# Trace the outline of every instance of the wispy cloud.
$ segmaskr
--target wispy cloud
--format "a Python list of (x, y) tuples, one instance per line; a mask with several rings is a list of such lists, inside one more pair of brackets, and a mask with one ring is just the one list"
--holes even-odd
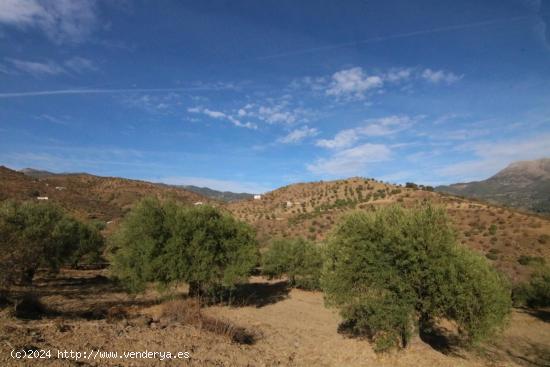
[(63, 74), (68, 74), (72, 73), (81, 74), (87, 72), (93, 72), (98, 70), (98, 68), (93, 61), (85, 58), (76, 56), (65, 61), (61, 64), (52, 60), (40, 61), (23, 60), (10, 58), (4, 59), (12, 66), (12, 70), (5, 66), (3, 67), (6, 74), (12, 74), (15, 72), (20, 72), (29, 74), (35, 77), (52, 76)]
[(93, 61), (86, 58), (76, 56), (65, 61), (66, 68), (76, 73), (81, 73), (97, 71), (98, 69), (97, 65)]
[(327, 159), (323, 158), (319, 159), (312, 164), (307, 165), (307, 169), (312, 173), (321, 175), (325, 174), (333, 176), (336, 175), (364, 175), (367, 168), (370, 163), (386, 161), (390, 159), (391, 155), (391, 151), (386, 145), (380, 144), (374, 144), (366, 143), (355, 147), (342, 150), (337, 152)]
[(187, 112), (192, 113), (198, 114), (202, 114), (208, 117), (215, 119), (225, 120), (231, 122), (234, 126), (251, 129), (257, 129), (257, 125), (253, 123), (249, 122), (244, 123), (240, 120), (229, 114), (223, 112), (201, 107), (192, 107), (187, 109)]
[(511, 140), (485, 141), (472, 143), (467, 143), (459, 147), (461, 152), (468, 152), (474, 155), (476, 158), (448, 165), (439, 169), (437, 173), (445, 177), (449, 181), (456, 181), (484, 179), (495, 173), (513, 161), (535, 159), (550, 156), (550, 134), (539, 134), (539, 135), (527, 138)]
[(97, 9), (95, 0), (82, 0), (78, 1), (66, 0), (2, 0), (0, 3), (0, 24), (11, 26), (22, 30), (33, 29), (41, 31), (52, 41), (59, 44), (66, 42), (76, 43), (81, 42), (89, 37), (97, 25)]
[(49, 76), (54, 75), (58, 75), (64, 73), (65, 69), (56, 63), (51, 61), (43, 62), (32, 61), (28, 61), (16, 59), (6, 59), (13, 67), (19, 71), (29, 74), (35, 77)]
[(361, 67), (356, 67), (339, 71), (332, 75), (332, 80), (325, 94), (340, 97), (346, 97), (358, 99), (364, 98), (365, 92), (382, 87), (383, 83), (383, 79), (379, 76), (370, 76), (365, 73)]
[(214, 91), (233, 88), (229, 86), (224, 87), (217, 85), (200, 85), (202, 86), (178, 87), (156, 88), (92, 88), (70, 89), (49, 90), (20, 92), (8, 92), (0, 93), (0, 98), (13, 98), (30, 97), (45, 96), (68, 95), (102, 94), (117, 94), (140, 93), (155, 93), (178, 92)]
[(335, 135), (333, 139), (319, 139), (316, 143), (317, 146), (330, 149), (339, 149), (348, 147), (354, 144), (358, 139), (359, 135), (356, 129), (347, 129), (339, 132)]
[(316, 145), (320, 147), (332, 149), (339, 149), (348, 147), (352, 145), (362, 137), (371, 137), (392, 135), (408, 128), (421, 118), (423, 116), (411, 117), (404, 115), (393, 115), (376, 119), (368, 119), (361, 125), (352, 129), (346, 129), (339, 132), (331, 139), (321, 139), (316, 142)]
[(278, 139), (278, 142), (285, 144), (297, 143), (302, 141), (306, 138), (315, 136), (318, 134), (318, 130), (315, 128), (309, 128), (307, 125), (302, 127), (294, 130), (289, 133), (285, 136)]
[(296, 89), (305, 87), (310, 89), (315, 92), (323, 91), (325, 95), (334, 97), (338, 100), (351, 101), (362, 100), (377, 93), (380, 93), (385, 87), (394, 86), (410, 87), (413, 82), (418, 81), (427, 81), (432, 84), (444, 84), (449, 85), (457, 82), (463, 78), (463, 76), (446, 70), (434, 70), (429, 68), (423, 69), (419, 68), (405, 67), (392, 68), (384, 72), (373, 72), (369, 73), (361, 67), (358, 66), (340, 70), (334, 73), (329, 77), (325, 76), (315, 77), (304, 77), (293, 81), (289, 87)]
[(442, 70), (433, 70), (428, 68), (422, 72), (421, 77), (430, 82), (436, 84), (441, 83), (452, 84), (458, 81), (464, 77), (461, 75), (457, 75), (453, 73)]

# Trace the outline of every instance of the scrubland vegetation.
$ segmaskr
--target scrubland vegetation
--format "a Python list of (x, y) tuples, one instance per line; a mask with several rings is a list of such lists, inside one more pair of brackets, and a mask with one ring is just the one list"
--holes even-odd
[[(32, 278), (39, 269), (55, 272), (64, 267), (76, 267), (82, 264), (109, 261), (109, 277), (134, 297), (141, 297), (152, 289), (157, 289), (169, 300), (161, 303), (160, 321), (146, 321), (147, 326), (174, 323), (189, 325), (201, 330), (223, 336), (230, 342), (252, 345), (262, 333), (201, 312), (203, 307), (214, 304), (229, 294), (241, 294), (252, 274), (260, 273), (275, 284), (308, 292), (322, 292), (326, 307), (338, 310), (342, 320), (336, 331), (349, 337), (368, 340), (376, 353), (401, 350), (408, 347), (416, 336), (433, 333), (443, 323), (451, 323), (456, 346), (465, 349), (485, 343), (507, 327), (513, 305), (527, 309), (550, 307), (550, 271), (543, 256), (523, 255), (514, 259), (518, 266), (532, 268), (530, 277), (514, 283), (493, 265), (502, 252), (489, 250), (485, 255), (461, 245), (462, 234), (454, 225), (445, 207), (423, 202), (405, 205), (399, 202), (384, 206), (360, 207), (332, 220), (328, 235), (322, 240), (289, 235), (275, 237), (265, 248), (259, 245), (255, 229), (223, 209), (207, 205), (186, 205), (172, 200), (148, 197), (138, 202), (116, 227), (107, 231), (105, 223), (97, 220), (79, 221), (56, 206), (45, 203), (4, 201), (0, 206), (0, 225), (1, 267), (8, 270), (0, 274), (1, 288), (9, 298), (11, 288), (26, 285), (31, 290), (26, 296), (39, 310), (44, 306), (32, 294)], [(474, 222), (469, 236), (498, 238), (506, 227), (496, 219), (493, 223)], [(128, 310), (109, 308), (108, 318), (120, 320), (128, 317)], [(299, 214), (317, 216), (333, 208), (321, 203), (321, 209)], [(177, 292), (183, 284), (192, 298), (187, 299)], [(365, 199), (362, 189), (345, 190)], [(402, 195), (404, 191), (384, 191), (384, 195)], [(248, 294), (240, 302), (245, 305), (252, 301), (246, 297), (262, 297)], [(314, 221), (310, 227), (315, 233), (321, 224)], [(547, 243), (542, 232), (537, 243)]]

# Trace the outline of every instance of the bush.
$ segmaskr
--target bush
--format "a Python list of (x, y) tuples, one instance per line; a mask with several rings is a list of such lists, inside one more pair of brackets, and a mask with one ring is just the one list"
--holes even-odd
[(533, 274), (529, 282), (525, 284), (521, 284), (514, 289), (513, 295), (514, 305), (517, 306), (526, 306), (535, 308), (540, 307), (550, 307), (550, 266), (540, 266)]
[(99, 257), (103, 244), (103, 239), (96, 229), (74, 219), (52, 204), (27, 202), (20, 203), (9, 201), (0, 204), (0, 269), (11, 269), (0, 273), (0, 286), (7, 286), (19, 282), (31, 282), (37, 267), (47, 267), (54, 271), (63, 265), (74, 265), (85, 256)]
[(284, 275), (288, 276), (290, 285), (300, 288), (307, 289), (319, 289), (320, 286), (319, 281), (322, 265), (322, 257), (320, 248), (311, 242), (301, 238), (295, 239), (279, 239), (274, 241), (269, 249), (263, 256), (263, 260), (262, 265), (264, 274), (272, 278), (278, 278)]
[(437, 318), (445, 318), (455, 321), (466, 343), (474, 343), (491, 335), (502, 325), (510, 310), (510, 293), (506, 282), (487, 262), (483, 257), (457, 245), (454, 232), (444, 210), (426, 205), (412, 209), (404, 209), (398, 206), (383, 208), (373, 212), (359, 212), (349, 215), (334, 231), (328, 241), (326, 259), (321, 281), (327, 304), (339, 308), (346, 323), (354, 333), (365, 335), (375, 342), (375, 349), (381, 351), (396, 346), (406, 346), (414, 330), (428, 328)]
[(543, 265), (545, 264), (545, 260), (543, 257), (537, 256), (521, 255), (518, 259), (518, 263), (525, 266), (537, 265), (538, 266)]
[(184, 281), (189, 284), (191, 296), (215, 291), (221, 287), (230, 288), (241, 282), (246, 282), (251, 271), (255, 267), (257, 260), (257, 246), (253, 230), (247, 225), (209, 206), (184, 207), (169, 201), (162, 203), (156, 199), (149, 198), (140, 202), (125, 219), (113, 238), (113, 273), (132, 291), (143, 290), (147, 282), (156, 282), (163, 286)]

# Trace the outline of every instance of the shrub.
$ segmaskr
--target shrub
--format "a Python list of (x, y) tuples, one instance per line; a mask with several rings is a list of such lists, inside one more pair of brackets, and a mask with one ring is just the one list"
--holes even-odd
[(525, 266), (536, 265), (544, 265), (545, 261), (544, 257), (536, 256), (521, 255), (518, 259), (518, 263)]
[(74, 265), (85, 256), (99, 257), (103, 244), (103, 239), (100, 234), (95, 228), (78, 221), (67, 215), (60, 208), (48, 203), (35, 203), (31, 202), (19, 203), (8, 201), (0, 204), (0, 269), (11, 269), (0, 273), (0, 285), (8, 286), (19, 281), (31, 282), (37, 267), (47, 267), (54, 271), (63, 265)]
[(550, 266), (540, 266), (533, 274), (529, 282), (527, 283), (518, 285), (514, 290), (513, 295), (514, 305), (519, 306), (526, 306), (535, 308), (538, 307), (546, 307), (550, 306)]
[(257, 260), (257, 246), (253, 230), (247, 225), (209, 206), (184, 207), (169, 201), (162, 203), (156, 199), (148, 198), (140, 202), (124, 220), (113, 238), (113, 250), (115, 254), (113, 261), (113, 272), (132, 291), (142, 291), (147, 282), (155, 282), (162, 286), (166, 286), (183, 281), (189, 284), (190, 294), (195, 295), (212, 292), (220, 288), (231, 288), (241, 282), (246, 282), (251, 271), (255, 267)]
[(320, 289), (319, 281), (322, 265), (322, 255), (320, 249), (314, 244), (301, 238), (295, 239), (279, 239), (274, 241), (267, 252), (263, 256), (263, 260), (262, 265), (264, 274), (272, 278), (277, 278), (284, 275), (288, 276), (290, 285), (306, 289)]
[(339, 308), (344, 319), (354, 332), (365, 335), (375, 342), (375, 349), (381, 351), (396, 346), (405, 346), (416, 327), (426, 328), (439, 318), (446, 318), (455, 321), (466, 343), (474, 343), (494, 333), (503, 323), (510, 310), (510, 293), (506, 282), (487, 262), (484, 258), (456, 244), (454, 232), (444, 210), (427, 205), (411, 209), (404, 209), (398, 206), (383, 208), (373, 212), (359, 212), (349, 215), (334, 231), (328, 241), (326, 259), (321, 281), (327, 304)]

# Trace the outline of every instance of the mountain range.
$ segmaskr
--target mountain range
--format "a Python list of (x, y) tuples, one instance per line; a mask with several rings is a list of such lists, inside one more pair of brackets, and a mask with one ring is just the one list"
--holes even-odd
[(474, 198), (539, 213), (550, 213), (550, 158), (537, 159), (539, 160), (514, 162), (493, 176), (485, 180), (481, 181), (454, 184), (446, 186), (440, 186), (436, 187), (436, 191), (442, 192), (465, 197)]

